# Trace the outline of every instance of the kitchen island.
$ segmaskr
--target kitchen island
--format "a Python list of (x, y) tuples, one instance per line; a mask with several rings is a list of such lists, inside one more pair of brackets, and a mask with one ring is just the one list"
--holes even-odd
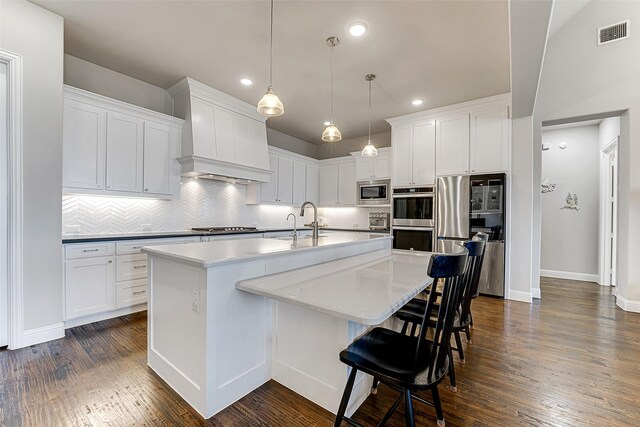
[[(385, 322), (401, 306), (429, 285), (431, 280), (426, 276), (427, 256), (394, 253), (391, 248), (392, 237), (360, 233), (332, 232), (317, 239), (250, 239), (165, 246), (142, 249), (149, 254), (150, 276), (150, 292), (148, 318), (148, 365), (205, 418), (210, 417), (272, 378), (335, 414), (348, 373), (347, 367), (339, 362), (338, 353), (371, 326)], [(352, 395), (348, 413), (354, 412), (370, 392), (371, 378), (361, 375)]]

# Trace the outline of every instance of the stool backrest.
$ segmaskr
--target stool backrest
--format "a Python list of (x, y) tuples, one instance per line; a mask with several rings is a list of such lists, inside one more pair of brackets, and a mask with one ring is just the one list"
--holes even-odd
[[(450, 339), (457, 306), (463, 286), (465, 268), (468, 256), (466, 249), (462, 249), (460, 253), (452, 254), (432, 254), (429, 263), (427, 274), (434, 279), (433, 287), (434, 291), (430, 291), (424, 316), (422, 320), (419, 337), (416, 348), (413, 373), (414, 377), (418, 372), (418, 367), (423, 356), (423, 348), (427, 344), (425, 340), (430, 320), (435, 316), (436, 322), (433, 332), (432, 346), (429, 351), (429, 364), (427, 373), (430, 379), (440, 375), (448, 369), (447, 357), (449, 353)], [(438, 279), (444, 279), (440, 304), (436, 304), (437, 294), (435, 287)]]
[[(480, 270), (483, 265), (484, 256), (486, 249), (487, 243), (489, 239), (489, 235), (486, 233), (482, 232), (478, 232), (473, 236), (472, 241), (482, 241), (486, 244), (485, 245), (482, 252), (479, 263), (480, 265)], [(477, 297), (479, 293), (478, 287), (476, 284), (476, 286), (472, 293), (472, 298), (476, 298)], [(479, 270), (478, 275), (478, 283), (479, 281), (480, 271)]]
[(471, 306), (471, 302), (478, 290), (485, 246), (485, 242), (479, 239), (465, 242), (464, 247), (469, 251), (466, 271), (464, 275), (464, 280), (463, 289), (460, 296), (459, 306), (460, 314), (460, 321), (465, 322), (470, 320)]

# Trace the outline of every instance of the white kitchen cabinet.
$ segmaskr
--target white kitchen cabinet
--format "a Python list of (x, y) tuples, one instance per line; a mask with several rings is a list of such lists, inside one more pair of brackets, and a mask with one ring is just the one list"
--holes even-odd
[(395, 127), (392, 132), (393, 168), (392, 186), (397, 187), (405, 187), (419, 185), (435, 185), (435, 180), (436, 126), (434, 120), (423, 120)]
[(115, 268), (113, 255), (105, 257), (99, 257), (69, 260), (65, 262), (65, 319), (67, 320), (115, 309), (116, 303), (116, 294), (114, 276)]
[(301, 205), (306, 199), (306, 164), (301, 161), (293, 160), (292, 181), (292, 203), (295, 205)]
[(308, 200), (316, 204), (319, 204), (320, 175), (320, 167), (316, 164), (306, 163), (306, 182), (305, 201)]
[(179, 196), (180, 166), (177, 159), (180, 155), (180, 144), (182, 120), (74, 88), (65, 86), (64, 92), (63, 155), (63, 189), (65, 193), (73, 193), (141, 197), (174, 198)]
[(142, 191), (143, 181), (143, 155), (144, 121), (129, 115), (108, 111), (107, 116), (106, 171), (106, 190), (130, 192), (138, 193)]
[(147, 255), (142, 253), (136, 254), (117, 256), (116, 261), (116, 281), (121, 282), (136, 279), (146, 278), (148, 274)]
[(446, 117), (436, 120), (436, 172), (438, 176), (445, 175), (461, 175), (469, 173), (469, 113), (464, 113)]
[(495, 108), (491, 108), (471, 113), (470, 161), (470, 165), (471, 173), (484, 173), (506, 171), (509, 165), (509, 140), (510, 142), (509, 130), (508, 107), (503, 106)]
[(63, 186), (69, 188), (80, 189), (103, 190), (105, 182), (106, 130), (106, 111), (99, 107), (69, 99), (65, 99), (63, 113)]
[(360, 181), (364, 180), (381, 179), (388, 179), (391, 175), (391, 160), (388, 148), (382, 148), (378, 150), (378, 155), (373, 157), (362, 157), (361, 152), (354, 152), (350, 154), (355, 158), (356, 180)]
[(356, 168), (354, 159), (350, 157), (337, 160), (333, 159), (321, 162), (320, 171), (320, 206), (355, 206), (356, 198)]
[(119, 309), (147, 303), (148, 297), (148, 280), (146, 278), (123, 282), (117, 284), (116, 293), (116, 308)]
[(144, 146), (144, 193), (151, 195), (170, 195), (180, 190), (175, 188), (176, 184), (175, 176), (179, 174), (178, 166), (176, 161), (178, 141), (179, 137), (174, 129), (168, 126), (152, 122), (145, 122)]
[(318, 166), (316, 160), (283, 150), (270, 147), (269, 159), (271, 174), (270, 182), (259, 184), (251, 184), (247, 186), (247, 193), (246, 204), (253, 204), (264, 203), (273, 204), (300, 205), (311, 196), (315, 195), (316, 201), (318, 192)]

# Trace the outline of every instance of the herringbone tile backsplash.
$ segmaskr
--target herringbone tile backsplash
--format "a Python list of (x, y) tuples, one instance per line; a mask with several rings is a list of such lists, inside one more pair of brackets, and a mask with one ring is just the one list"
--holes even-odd
[[(246, 186), (213, 181), (185, 179), (181, 187), (181, 197), (177, 200), (168, 200), (72, 195), (64, 195), (62, 201), (63, 233), (93, 234), (135, 232), (142, 231), (146, 228), (155, 231), (165, 231), (184, 230), (199, 226), (252, 226), (262, 228), (286, 227), (290, 225), (286, 219), (288, 213), (293, 212), (298, 215), (299, 209), (292, 206), (252, 205), (245, 205)], [(319, 210), (319, 214), (325, 223), (332, 227), (343, 228), (367, 228), (369, 208), (328, 208)]]

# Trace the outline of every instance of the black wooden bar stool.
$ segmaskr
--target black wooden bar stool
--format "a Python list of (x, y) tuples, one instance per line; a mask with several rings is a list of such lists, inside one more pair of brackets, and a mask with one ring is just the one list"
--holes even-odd
[[(482, 240), (468, 241), (463, 244), (469, 254), (466, 268), (462, 279), (463, 283), (459, 299), (455, 306), (456, 308), (455, 317), (452, 330), (456, 343), (456, 349), (460, 358), (461, 363), (465, 363), (463, 348), (460, 334), (463, 330), (470, 341), (470, 334), (469, 330), (470, 320), (470, 309), (472, 297), (477, 290), (482, 264), (482, 256), (484, 252), (485, 243)], [(416, 327), (422, 323), (422, 315), (428, 302), (421, 299), (413, 299), (398, 311), (396, 315), (399, 319), (405, 322), (401, 333), (405, 333), (408, 324), (412, 324), (411, 335), (415, 335)], [(449, 362), (449, 372), (451, 387), (452, 391), (457, 392), (457, 387), (452, 353)], [(430, 319), (427, 327), (435, 327), (435, 319)]]
[[(485, 243), (485, 247), (481, 256), (480, 266), (484, 265), (483, 264), (484, 254), (486, 250), (486, 245), (489, 239), (489, 235), (483, 232), (479, 232), (473, 236), (473, 240), (480, 240)], [(479, 295), (479, 289), (477, 285), (472, 296), (472, 300), (477, 298)], [(469, 312), (470, 320), (470, 327), (473, 328), (473, 317), (471, 311)], [(467, 336), (468, 340), (470, 338), (469, 333)], [(471, 310), (471, 308), (468, 309)]]
[[(384, 425), (391, 417), (404, 398), (406, 426), (415, 426), (412, 399), (425, 403), (435, 408), (439, 426), (444, 426), (445, 422), (437, 387), (447, 373), (450, 356), (450, 340), (456, 311), (463, 285), (463, 277), (467, 260), (467, 250), (457, 254), (432, 254), (426, 273), (434, 279), (444, 279), (440, 304), (436, 306), (436, 293), (432, 292), (427, 301), (422, 317), (420, 332), (419, 336), (411, 336), (379, 327), (373, 329), (355, 341), (340, 353), (340, 360), (352, 368), (349, 375), (336, 417), (335, 426), (340, 426), (343, 420), (354, 426), (360, 426), (356, 422), (344, 416), (358, 370), (371, 375), (379, 381), (400, 392), (400, 395), (385, 415), (379, 425)], [(432, 395), (432, 403), (414, 395), (414, 391), (429, 389)], [(426, 340), (427, 325), (431, 318), (435, 319), (431, 340)]]

